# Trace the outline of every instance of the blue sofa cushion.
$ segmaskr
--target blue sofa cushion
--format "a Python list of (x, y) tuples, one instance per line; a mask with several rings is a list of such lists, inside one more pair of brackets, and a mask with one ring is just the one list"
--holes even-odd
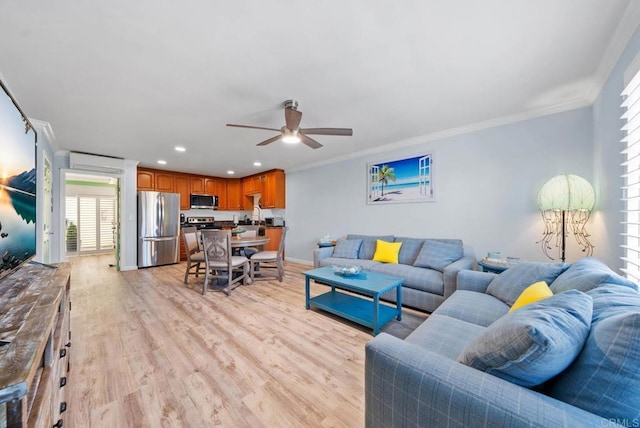
[(330, 257), (325, 259), (320, 260), (319, 265), (321, 267), (331, 266), (335, 266), (350, 267), (354, 265), (358, 265), (367, 270), (371, 270), (382, 263), (371, 260), (367, 260), (357, 259), (357, 260), (341, 258)]
[(459, 362), (521, 386), (531, 387), (544, 383), (568, 367), (581, 350), (589, 333), (591, 323), (593, 304), (590, 296), (577, 290), (570, 290), (520, 308), (502, 317), (488, 327), (485, 332), (463, 350), (458, 358)]
[(332, 256), (337, 258), (341, 258), (356, 259), (358, 258), (360, 248), (362, 244), (362, 239), (354, 239), (350, 240), (344, 239), (338, 239)]
[(577, 289), (584, 292), (587, 292), (592, 289), (603, 283), (611, 283), (625, 286), (636, 289), (636, 285), (632, 282), (621, 276), (615, 273), (606, 265), (601, 261), (592, 257), (588, 257), (579, 260), (574, 263), (553, 282), (550, 287), (554, 293), (559, 293), (571, 289)]
[(591, 290), (587, 293), (593, 298), (594, 304), (593, 322), (621, 313), (626, 313), (630, 311), (640, 312), (640, 293), (628, 287), (622, 287), (618, 284), (605, 283)]
[(455, 360), (462, 350), (484, 332), (486, 328), (478, 325), (446, 316), (433, 313), (405, 339), (409, 343), (414, 344), (424, 349), (438, 354), (450, 359)]
[(444, 292), (444, 278), (441, 272), (434, 270), (429, 270), (400, 264), (378, 263), (369, 269), (376, 272), (404, 278), (403, 288), (411, 288), (443, 296)]
[(446, 242), (438, 240), (426, 239), (413, 265), (419, 267), (434, 269), (443, 272), (445, 267), (463, 257), (464, 253), (463, 246), (461, 240), (457, 243), (453, 242)]
[(456, 290), (453, 294), (442, 303), (432, 314), (444, 315), (481, 326), (486, 327), (490, 325), (509, 311), (509, 306), (500, 300), (487, 294), (464, 290)]
[(512, 306), (521, 293), (529, 286), (540, 281), (544, 281), (549, 285), (569, 266), (561, 263), (523, 262), (503, 272), (495, 277), (487, 287), (487, 293), (505, 302), (507, 305)]
[(618, 284), (606, 284), (587, 293), (593, 298), (593, 321), (590, 333), (582, 350), (571, 366), (552, 381), (549, 386), (548, 395), (606, 418), (621, 420), (634, 421), (640, 420), (640, 334), (640, 293)]
[(379, 239), (388, 242), (394, 242), (394, 235), (364, 235), (350, 234), (346, 236), (348, 240), (361, 239), (363, 240), (360, 250), (358, 258), (366, 260), (372, 260), (376, 249), (377, 240)]
[(398, 264), (413, 265), (414, 262), (425, 240), (424, 239), (403, 237), (396, 237), (394, 242), (402, 242), (398, 258)]

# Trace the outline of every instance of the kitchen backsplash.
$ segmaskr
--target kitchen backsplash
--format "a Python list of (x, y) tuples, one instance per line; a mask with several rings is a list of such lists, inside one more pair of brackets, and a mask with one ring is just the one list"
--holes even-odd
[[(207, 209), (191, 209), (189, 210), (180, 210), (186, 217), (213, 217), (219, 221), (232, 221), (234, 215), (237, 215), (239, 220), (244, 220), (245, 216), (251, 217), (252, 212), (251, 210), (241, 211), (223, 211)], [(261, 220), (270, 217), (282, 217), (286, 219), (286, 209), (261, 209)]]

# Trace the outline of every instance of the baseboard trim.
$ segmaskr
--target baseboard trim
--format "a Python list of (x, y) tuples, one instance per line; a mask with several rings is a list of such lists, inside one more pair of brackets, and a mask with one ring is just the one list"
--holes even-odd
[(306, 260), (302, 259), (291, 258), (289, 257), (285, 257), (285, 261), (289, 261), (295, 263), (303, 264), (313, 266), (313, 261)]

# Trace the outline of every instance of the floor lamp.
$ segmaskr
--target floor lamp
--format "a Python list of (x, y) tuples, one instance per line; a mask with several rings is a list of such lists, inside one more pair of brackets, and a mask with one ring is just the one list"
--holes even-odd
[(554, 259), (549, 253), (552, 248), (551, 241), (555, 241), (555, 245), (559, 250), (561, 262), (565, 262), (566, 236), (572, 233), (583, 251), (588, 256), (592, 255), (594, 247), (589, 240), (589, 235), (586, 229), (586, 225), (595, 204), (595, 192), (589, 182), (583, 178), (575, 175), (567, 174), (553, 177), (543, 185), (538, 194), (538, 204), (545, 226), (542, 239), (536, 243), (541, 244), (544, 254), (551, 259)]

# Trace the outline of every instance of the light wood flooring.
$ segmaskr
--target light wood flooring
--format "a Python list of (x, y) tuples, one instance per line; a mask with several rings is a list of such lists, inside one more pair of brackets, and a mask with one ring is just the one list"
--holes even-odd
[[(106, 256), (72, 258), (71, 369), (66, 394), (69, 405), (65, 418), (65, 427), (364, 427), (364, 344), (372, 338), (371, 330), (318, 310), (305, 310), (303, 271), (310, 266), (286, 263), (286, 281), (265, 280), (237, 288), (228, 296), (218, 292), (201, 295), (202, 278), (190, 277), (188, 286), (183, 285), (184, 263), (120, 273), (108, 265), (114, 259)], [(405, 309), (402, 322), (393, 320), (382, 330), (400, 337), (406, 336), (426, 318), (424, 313)], [(313, 283), (312, 295), (322, 293), (327, 287)]]

